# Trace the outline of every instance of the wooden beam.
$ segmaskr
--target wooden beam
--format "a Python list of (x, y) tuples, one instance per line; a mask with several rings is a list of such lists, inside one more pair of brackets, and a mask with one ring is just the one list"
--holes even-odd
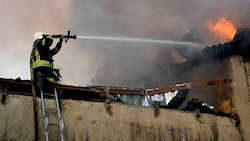
[[(141, 95), (145, 95), (145, 91), (143, 90), (132, 90), (120, 89), (110, 88), (109, 91), (110, 94), (130, 94)], [(90, 88), (97, 93), (104, 94), (105, 94), (105, 89), (103, 88)]]
[[(105, 92), (106, 88), (108, 88), (110, 94), (118, 94), (137, 95), (151, 95), (169, 92), (172, 91), (195, 88), (208, 86), (213, 85), (218, 85), (223, 84), (230, 83), (233, 81), (230, 79), (220, 79), (216, 80), (206, 81), (203, 82), (189, 83), (163, 88), (154, 89), (150, 90), (140, 89), (128, 89), (124, 88), (105, 87), (94, 87), (96, 86), (88, 87), (79, 87), (64, 85), (58, 85), (53, 87), (55, 87), (62, 90), (65, 97), (72, 95), (73, 96), (75, 92), (80, 93), (78, 92), (82, 93), (76, 96), (78, 97), (84, 97), (88, 92), (88, 97), (92, 94), (94, 94), (105, 95), (106, 91)], [(27, 88), (32, 86), (30, 81), (19, 81), (7, 79), (0, 79), (0, 84), (4, 84), (14, 86), (21, 86), (14, 89), (13, 90), (10, 86), (10, 91), (14, 92), (14, 91), (19, 94), (28, 95), (28, 91), (26, 92), (20, 91), (22, 87), (26, 86)], [(69, 92), (66, 95), (65, 91)]]
[(182, 85), (172, 86), (173, 87), (161, 88), (157, 89), (148, 91), (146, 92), (149, 96), (150, 95), (156, 94), (169, 92), (179, 90), (190, 89), (195, 88), (208, 86), (213, 85), (218, 85), (223, 84), (230, 83), (233, 81), (230, 79), (218, 79), (220, 80), (216, 80), (201, 82), (191, 83), (187, 83)]

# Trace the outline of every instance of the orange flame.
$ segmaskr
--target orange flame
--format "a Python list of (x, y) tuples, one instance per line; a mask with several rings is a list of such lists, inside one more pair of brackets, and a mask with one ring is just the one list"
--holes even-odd
[(218, 23), (214, 24), (210, 21), (208, 23), (209, 29), (213, 32), (214, 32), (218, 39), (223, 42), (226, 41), (228, 41), (232, 40), (236, 32), (236, 28), (234, 24), (228, 20), (224, 18), (220, 18), (217, 22)]

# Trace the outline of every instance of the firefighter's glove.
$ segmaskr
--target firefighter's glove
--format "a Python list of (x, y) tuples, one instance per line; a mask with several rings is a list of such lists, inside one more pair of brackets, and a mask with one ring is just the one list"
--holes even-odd
[(59, 40), (57, 44), (57, 45), (62, 46), (63, 39), (64, 39), (63, 35), (61, 35)]
[(58, 84), (58, 81), (51, 77), (46, 77), (46, 80), (51, 84)]
[(60, 69), (54, 69), (53, 72), (53, 76), (54, 80), (59, 81), (60, 81), (61, 76), (59, 70)]
[(62, 47), (63, 37), (64, 36), (61, 36), (57, 44), (57, 47)]

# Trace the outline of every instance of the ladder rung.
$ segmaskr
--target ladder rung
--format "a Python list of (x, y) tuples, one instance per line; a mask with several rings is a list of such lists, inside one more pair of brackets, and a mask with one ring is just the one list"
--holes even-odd
[(54, 94), (46, 93), (43, 94), (46, 96), (54, 96)]
[(49, 112), (57, 112), (57, 110), (51, 109), (47, 109), (44, 111)]
[(58, 126), (59, 127), (61, 125), (50, 123), (47, 125), (52, 126)]

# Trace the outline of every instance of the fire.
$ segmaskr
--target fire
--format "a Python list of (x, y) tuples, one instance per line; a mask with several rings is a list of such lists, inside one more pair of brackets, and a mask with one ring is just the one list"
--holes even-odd
[(213, 24), (210, 20), (208, 23), (209, 29), (216, 35), (219, 40), (223, 42), (232, 40), (236, 32), (236, 28), (234, 24), (228, 20), (224, 18), (220, 18), (217, 22), (218, 23)]

